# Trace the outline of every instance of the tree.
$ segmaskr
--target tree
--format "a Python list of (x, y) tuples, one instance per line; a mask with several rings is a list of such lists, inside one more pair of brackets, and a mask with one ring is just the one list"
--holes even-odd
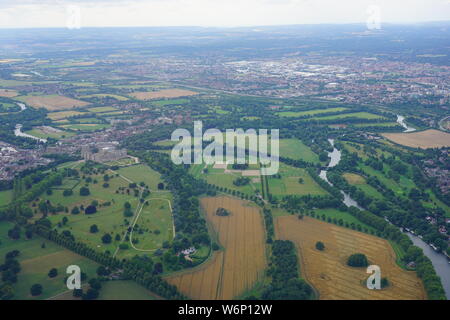
[(97, 233), (99, 230), (97, 225), (95, 224), (93, 225), (91, 225), (90, 229), (90, 233)]
[(97, 275), (100, 276), (106, 276), (110, 274), (109, 270), (103, 266), (99, 266), (97, 269)]
[(325, 249), (325, 246), (323, 242), (319, 241), (317, 241), (315, 246), (317, 250), (322, 251)]
[(30, 289), (30, 292), (32, 296), (38, 296), (43, 293), (43, 288), (41, 284), (33, 284)]
[(83, 296), (83, 290), (81, 289), (74, 289), (73, 292), (73, 297), (74, 297), (78, 298)]
[(90, 282), (88, 282), (90, 286), (90, 288), (97, 290), (100, 290), (101, 288), (101, 283), (99, 279), (95, 278), (92, 279), (88, 281)]
[(79, 214), (80, 212), (79, 208), (76, 206), (73, 208), (72, 207), (71, 214)]
[(94, 288), (89, 288), (86, 293), (82, 297), (83, 300), (93, 300), (97, 299), (99, 294), (98, 290), (92, 289)]
[(90, 191), (89, 188), (85, 187), (81, 187), (79, 192), (80, 194), (80, 196), (88, 196), (90, 195)]
[(63, 191), (63, 196), (67, 197), (73, 195), (73, 191), (69, 189), (67, 189)]
[(101, 239), (104, 244), (108, 244), (112, 242), (112, 238), (110, 234), (106, 233), (108, 234), (104, 234)]
[(157, 186), (158, 190), (163, 190), (165, 186), (164, 187), (164, 183), (160, 182), (160, 184), (159, 182)]
[(87, 206), (85, 210), (85, 214), (93, 214), (97, 212), (97, 210), (96, 206), (90, 205), (88, 206)]
[(357, 254), (352, 254), (348, 259), (346, 264), (352, 267), (367, 267), (368, 265), (368, 260), (366, 256), (364, 254), (360, 253), (355, 253)]
[(53, 278), (57, 276), (58, 274), (58, 270), (55, 268), (53, 268), (49, 271), (48, 276), (51, 278)]

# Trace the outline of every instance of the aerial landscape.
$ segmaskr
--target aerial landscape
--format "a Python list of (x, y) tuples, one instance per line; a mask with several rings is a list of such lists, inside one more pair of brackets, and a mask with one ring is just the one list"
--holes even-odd
[(418, 23), (383, 23), (381, 28), (371, 28), (365, 23), (342, 23), (239, 26), (162, 26), (60, 27), (0, 26), (0, 300), (446, 300), (450, 299), (450, 20)]

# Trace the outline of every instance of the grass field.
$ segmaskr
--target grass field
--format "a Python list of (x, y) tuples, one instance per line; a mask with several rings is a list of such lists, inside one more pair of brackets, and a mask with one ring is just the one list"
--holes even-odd
[[(281, 174), (281, 179), (276, 178), (272, 176), (268, 176), (269, 186), (269, 191), (272, 195), (276, 196), (295, 195), (324, 195), (328, 193), (320, 187), (310, 176), (305, 169), (292, 167), (281, 163), (280, 164), (279, 174)], [(303, 183), (299, 182), (300, 178), (303, 179)]]
[(164, 241), (173, 241), (174, 236), (171, 212), (169, 201), (162, 199), (150, 199), (149, 206), (145, 205), (136, 222), (135, 229), (132, 235), (132, 241), (138, 241), (135, 245), (136, 248), (143, 250), (155, 250), (162, 247)]
[(169, 99), (167, 100), (162, 100), (152, 101), (152, 104), (158, 106), (158, 107), (162, 107), (168, 105), (179, 105), (184, 104), (189, 102), (189, 100), (187, 99)]
[(319, 158), (317, 154), (316, 154), (307, 146), (301, 141), (297, 139), (280, 139), (279, 143), (280, 151), (280, 156), (290, 158), (296, 160), (301, 159), (305, 161), (315, 163), (319, 163)]
[(450, 147), (450, 134), (448, 133), (433, 129), (423, 131), (408, 133), (384, 133), (383, 136), (388, 139), (398, 144), (414, 148), (419, 148), (423, 149), (434, 148)]
[[(127, 229), (135, 217), (123, 217), (124, 204), (127, 200), (131, 204), (133, 213), (137, 207), (138, 199), (132, 190), (128, 196), (127, 190), (131, 181), (138, 183), (143, 182), (151, 188), (152, 192), (149, 198), (161, 198), (171, 200), (171, 193), (165, 190), (161, 191), (157, 190), (157, 185), (160, 181), (160, 175), (145, 165), (139, 165), (122, 168), (117, 172), (121, 176), (115, 176), (116, 172), (110, 171), (106, 172), (111, 176), (108, 189), (103, 187), (103, 175), (91, 175), (92, 180), (96, 179), (98, 183), (89, 183), (88, 187), (90, 191), (90, 196), (79, 196), (79, 189), (85, 185), (84, 181), (79, 183), (74, 179), (64, 179), (63, 185), (53, 190), (53, 195), (42, 195), (41, 199), (48, 200), (55, 206), (59, 204), (71, 211), (73, 207), (82, 205), (86, 207), (95, 199), (100, 205), (110, 201), (110, 206), (97, 206), (97, 213), (88, 216), (82, 212), (78, 214), (62, 213), (49, 216), (50, 221), (59, 231), (68, 230), (79, 240), (102, 252), (107, 251), (114, 253), (121, 240), (114, 240), (117, 234), (122, 239)], [(138, 230), (134, 234), (139, 241), (136, 248), (151, 249), (159, 248), (164, 240), (172, 240), (173, 236), (172, 230), (173, 225), (171, 212), (167, 206), (167, 201), (160, 203), (155, 200), (151, 200), (148, 207), (144, 206), (137, 223), (143, 230), (141, 235)], [(127, 256), (140, 253), (131, 248), (119, 251), (121, 256)], [(112, 243), (106, 244), (102, 243), (101, 238), (105, 233), (109, 233), (113, 239)], [(73, 195), (64, 198), (62, 189), (73, 189)], [(99, 233), (90, 233), (90, 227), (95, 224), (99, 227)], [(59, 225), (65, 215), (68, 219), (67, 225)], [(120, 192), (120, 188), (125, 189)]]
[(298, 117), (321, 114), (326, 113), (340, 112), (348, 110), (347, 108), (341, 107), (335, 107), (337, 108), (321, 109), (316, 109), (305, 111), (296, 112), (292, 111), (279, 112), (275, 113), (279, 116), (284, 117)]
[(162, 182), (160, 174), (149, 167), (140, 163), (139, 165), (130, 166), (128, 167), (121, 168), (116, 172), (137, 183), (144, 182), (149, 186), (151, 191), (158, 191), (157, 188), (158, 183)]
[(28, 96), (24, 96), (16, 97), (17, 100), (22, 101), (33, 107), (40, 108), (44, 108), (50, 111), (70, 109), (76, 107), (80, 107), (88, 105), (89, 103), (80, 100), (74, 99), (68, 97), (57, 95), (45, 95), (37, 96), (32, 95)]
[(0, 89), (0, 97), (10, 97), (8, 98), (14, 97), (18, 95), (18, 92), (14, 90), (10, 89)]
[(100, 124), (88, 123), (85, 123), (81, 124), (75, 124), (61, 125), (60, 128), (67, 129), (75, 131), (82, 131), (86, 132), (91, 131), (102, 130), (106, 128), (108, 128), (111, 126), (108, 124)]
[(336, 120), (350, 118), (367, 119), (371, 120), (378, 119), (383, 119), (383, 117), (375, 114), (373, 114), (366, 112), (357, 112), (353, 113), (348, 113), (336, 115), (329, 116), (317, 117), (310, 118), (310, 119), (317, 120)]
[[(64, 292), (68, 290), (63, 280), (66, 275), (66, 268), (70, 265), (77, 265), (88, 275), (88, 279), (96, 276), (96, 270), (99, 265), (88, 259), (78, 255), (45, 239), (35, 236), (31, 240), (26, 240), (23, 231), (20, 240), (12, 240), (7, 237), (7, 232), (14, 224), (7, 222), (0, 222), (0, 236), (2, 243), (0, 246), (0, 262), (2, 263), (6, 253), (13, 250), (19, 250), (20, 254), (18, 258), (22, 269), (18, 275), (18, 282), (13, 286), (15, 293), (14, 299), (45, 299)], [(43, 293), (39, 296), (33, 298), (30, 294), (30, 287), (37, 282), (43, 286)], [(49, 278), (48, 273), (51, 268), (57, 268), (59, 274), (54, 278)], [(45, 248), (40, 247), (45, 243)]]
[(134, 92), (129, 95), (132, 96), (137, 99), (142, 100), (160, 99), (163, 98), (175, 98), (180, 97), (197, 95), (198, 93), (193, 91), (181, 89), (162, 89), (164, 90), (154, 91)]
[(12, 190), (6, 190), (4, 191), (0, 191), (0, 207), (1, 207), (8, 204), (8, 203), (12, 201), (13, 194)]
[[(224, 249), (215, 252), (211, 260), (189, 272), (176, 275), (166, 278), (169, 282), (177, 286), (181, 292), (194, 299), (205, 299), (209, 300), (220, 299), (231, 299), (252, 288), (255, 283), (263, 276), (266, 263), (265, 250), (264, 228), (261, 215), (256, 207), (251, 207), (248, 202), (226, 197), (216, 197), (212, 198), (203, 198), (200, 203), (207, 215), (207, 219), (217, 234), (219, 242)], [(217, 216), (215, 212), (219, 206), (232, 212), (229, 216)]]
[(89, 108), (88, 111), (91, 112), (95, 113), (99, 113), (110, 112), (117, 111), (119, 110), (113, 107), (96, 107), (94, 108)]
[(107, 281), (102, 283), (102, 288), (100, 292), (98, 300), (155, 300), (159, 298), (156, 295), (139, 285), (133, 281), (129, 280), (118, 280), (114, 281)]
[[(301, 260), (301, 266), (302, 274), (314, 287), (319, 293), (321, 300), (417, 300), (427, 299), (422, 283), (414, 272), (409, 272), (402, 269), (396, 263), (397, 258), (395, 253), (388, 241), (372, 236), (323, 222), (307, 217), (301, 220), (294, 216), (277, 217), (275, 223), (277, 238), (285, 240), (291, 240), (296, 244)], [(383, 277), (387, 277), (391, 285), (383, 290), (370, 290), (364, 285), (368, 275), (365, 268), (353, 268), (346, 265), (346, 259), (353, 253), (363, 253), (368, 257), (369, 263), (380, 266)], [(318, 251), (315, 247), (316, 241), (322, 241), (325, 245), (325, 251)]]
[(80, 97), (83, 99), (88, 98), (86, 99), (93, 98), (111, 98), (115, 99), (119, 101), (124, 101), (129, 100), (128, 98), (120, 95), (112, 94), (104, 94), (98, 93), (100, 94), (93, 94), (87, 95)]
[(75, 111), (62, 111), (60, 112), (52, 112), (47, 115), (48, 118), (55, 121), (58, 120), (65, 119), (74, 116), (85, 114), (86, 113)]
[(75, 133), (60, 130), (52, 132), (50, 132), (42, 128), (36, 127), (29, 131), (24, 132), (39, 138), (45, 139), (49, 138), (58, 139), (66, 138), (75, 135)]

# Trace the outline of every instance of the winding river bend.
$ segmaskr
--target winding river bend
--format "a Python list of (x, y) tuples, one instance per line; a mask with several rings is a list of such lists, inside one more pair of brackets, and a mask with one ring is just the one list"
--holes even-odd
[[(29, 134), (24, 133), (20, 130), (22, 130), (22, 124), (16, 124), (14, 132), (15, 136), (29, 138), (36, 140), (40, 142), (46, 143), (47, 141), (46, 139), (42, 139)], [(21, 112), (27, 109), (26, 105), (23, 103), (17, 103), (21, 110)]]
[[(421, 248), (426, 256), (430, 259), (436, 272), (441, 279), (442, 284), (446, 294), (447, 299), (450, 299), (450, 266), (449, 262), (445, 256), (436, 252), (426, 243), (418, 237), (408, 232), (407, 235), (417, 247)], [(319, 175), (324, 180), (331, 185), (327, 178), (327, 171), (328, 169), (336, 166), (341, 160), (341, 151), (334, 146), (334, 139), (327, 139), (333, 147), (333, 151), (328, 153), (330, 160), (326, 170), (322, 170)], [(347, 194), (341, 190), (341, 192), (344, 196), (343, 203), (348, 207), (354, 206), (362, 210), (364, 210), (359, 204)], [(404, 132), (411, 132), (417, 129), (411, 128), (404, 124), (406, 131)]]
[(409, 127), (405, 122), (405, 117), (400, 115), (397, 115), (397, 123), (399, 123), (405, 130), (402, 132), (406, 133), (416, 131), (416, 129), (412, 127)]

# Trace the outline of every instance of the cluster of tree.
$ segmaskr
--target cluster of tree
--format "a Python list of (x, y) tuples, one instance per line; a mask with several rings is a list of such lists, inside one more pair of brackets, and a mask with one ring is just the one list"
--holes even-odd
[(272, 248), (271, 265), (268, 270), (268, 274), (272, 279), (271, 284), (267, 286), (262, 294), (262, 299), (273, 300), (307, 300), (312, 298), (313, 292), (312, 288), (303, 280), (299, 278), (298, 263), (294, 244), (287, 240), (275, 240), (272, 244)]
[(216, 211), (216, 215), (219, 216), (229, 216), (230, 214), (230, 212), (224, 208), (218, 208)]
[(19, 255), (21, 253), (17, 250), (13, 250), (5, 254), (4, 263), (0, 267), (1, 276), (0, 289), (0, 299), (5, 300), (11, 300), (14, 296), (14, 291), (13, 286), (17, 281), (17, 275), (21, 270), (20, 262), (16, 259)]
[(250, 183), (250, 179), (247, 177), (241, 177), (243, 176), (239, 177), (233, 181), (233, 184), (236, 186), (244, 186), (249, 184)]
[(69, 249), (98, 263), (103, 265), (111, 270), (123, 270), (123, 277), (134, 280), (151, 291), (167, 299), (184, 299), (185, 297), (179, 292), (175, 286), (169, 284), (159, 276), (154, 274), (145, 268), (131, 260), (119, 260), (106, 253), (101, 253), (81, 242), (76, 241), (71, 237), (69, 237), (63, 233), (59, 234), (56, 230), (51, 230), (43, 223), (35, 223), (34, 228), (35, 232), (41, 236)]
[(368, 260), (365, 254), (360, 253), (357, 253), (350, 255), (347, 260), (347, 265), (353, 267), (367, 267), (369, 264)]

